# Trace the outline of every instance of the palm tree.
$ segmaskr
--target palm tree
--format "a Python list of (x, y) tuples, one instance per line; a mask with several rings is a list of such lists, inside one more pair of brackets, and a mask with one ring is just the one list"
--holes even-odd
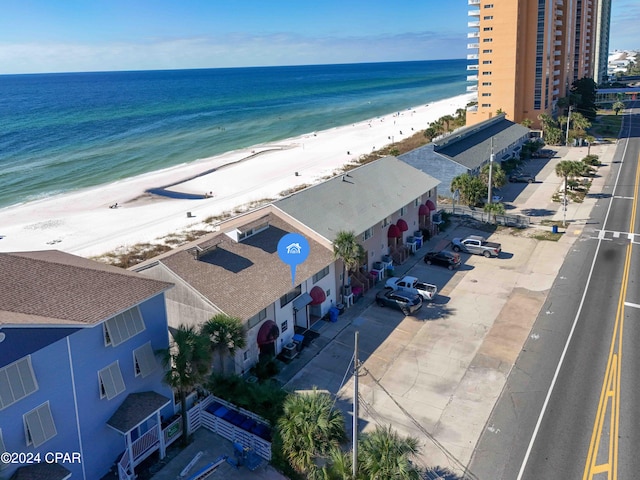
[(348, 272), (354, 269), (358, 266), (362, 251), (362, 247), (358, 243), (355, 233), (351, 231), (339, 231), (333, 243), (333, 248), (334, 258), (342, 261), (343, 265), (342, 292), (344, 293)]
[(339, 410), (332, 409), (333, 403), (331, 398), (328, 394), (319, 392), (314, 388), (312, 392), (306, 393), (291, 393), (284, 401), (282, 417), (278, 420), (277, 425), (282, 442), (283, 452), (294, 469), (301, 473), (315, 477), (320, 470), (315, 463), (317, 458), (327, 456), (332, 448), (337, 448), (346, 437), (343, 415)]
[(586, 137), (585, 135), (585, 141), (587, 142), (588, 148), (587, 156), (590, 156), (590, 149), (592, 144), (595, 140), (595, 137), (591, 135), (587, 135)]
[(212, 352), (218, 352), (220, 360), (220, 367), (223, 375), (226, 371), (224, 360), (227, 354), (233, 358), (238, 349), (243, 349), (246, 345), (246, 332), (243, 324), (240, 319), (222, 313), (215, 315), (202, 325), (201, 333), (209, 340)]
[(532, 119), (526, 118), (521, 121), (521, 124), (527, 128), (530, 128), (533, 123)]
[(445, 127), (445, 130), (448, 131), (451, 129), (451, 125), (455, 120), (455, 118), (451, 115), (445, 115), (440, 119), (443, 123)]
[(416, 480), (421, 479), (421, 472), (413, 463), (419, 452), (419, 441), (412, 437), (401, 438), (391, 427), (376, 427), (375, 431), (364, 435), (359, 445), (358, 471), (367, 479), (383, 479)]
[(492, 188), (499, 188), (505, 185), (507, 181), (506, 174), (502, 167), (498, 162), (494, 162), (492, 168), (489, 163), (484, 165), (481, 169), (479, 176), (483, 183), (488, 187), (489, 179), (489, 172), (490, 168), (492, 169), (491, 178)]
[(613, 102), (612, 108), (615, 112), (616, 116), (622, 110), (624, 110), (625, 106), (624, 102), (618, 100), (614, 104)]
[(454, 192), (458, 190), (460, 194), (460, 202), (470, 206), (475, 205), (482, 196), (486, 194), (486, 186), (480, 178), (471, 175), (467, 173), (455, 176), (451, 183), (451, 191)]
[(493, 219), (493, 223), (497, 223), (497, 214), (504, 215), (505, 213), (505, 208), (504, 204), (500, 203), (488, 203), (484, 205), (484, 212), (485, 212), (491, 215)]
[(170, 328), (172, 340), (169, 347), (159, 351), (163, 365), (166, 370), (163, 381), (177, 392), (180, 400), (181, 408), (183, 445), (188, 445), (188, 428), (186, 399), (189, 393), (204, 382), (210, 370), (211, 357), (208, 339), (202, 335), (192, 326), (181, 325), (177, 328)]
[(584, 134), (587, 129), (591, 127), (591, 123), (585, 116), (578, 112), (576, 112), (571, 115), (571, 121), (573, 128), (577, 130), (581, 135)]
[(562, 177), (564, 180), (564, 198), (567, 198), (568, 179), (577, 175), (580, 175), (584, 170), (584, 163), (577, 161), (571, 161), (565, 160), (557, 163), (555, 168), (555, 172), (558, 177)]

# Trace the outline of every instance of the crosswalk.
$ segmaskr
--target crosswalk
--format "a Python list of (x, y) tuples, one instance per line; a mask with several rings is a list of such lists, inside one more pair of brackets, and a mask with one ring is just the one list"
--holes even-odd
[(591, 238), (596, 238), (599, 240), (611, 241), (616, 240), (627, 240), (632, 243), (636, 244), (640, 244), (640, 234), (628, 232), (613, 231), (607, 230), (596, 230), (597, 236)]

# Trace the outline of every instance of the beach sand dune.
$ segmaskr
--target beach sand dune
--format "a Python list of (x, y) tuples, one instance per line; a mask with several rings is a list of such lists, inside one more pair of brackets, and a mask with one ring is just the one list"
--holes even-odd
[[(0, 248), (1, 252), (56, 249), (83, 256), (94, 256), (139, 243), (156, 241), (164, 236), (189, 229), (203, 229), (205, 219), (248, 203), (275, 198), (282, 192), (303, 185), (313, 184), (333, 174), (343, 166), (356, 161), (360, 156), (412, 135), (443, 115), (452, 114), (471, 100), (472, 94), (460, 96), (349, 125), (303, 135), (299, 137), (244, 149), (93, 188), (6, 208), (0, 210)], [(196, 195), (199, 199), (176, 199), (147, 194), (148, 190), (163, 187), (174, 193)]]

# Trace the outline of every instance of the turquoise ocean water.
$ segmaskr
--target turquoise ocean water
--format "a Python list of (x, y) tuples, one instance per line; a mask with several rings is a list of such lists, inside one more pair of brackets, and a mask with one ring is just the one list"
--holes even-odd
[(348, 124), (465, 93), (466, 59), (416, 62), (189, 70), (19, 75), (0, 76), (0, 208), (74, 190), (103, 184), (238, 149)]

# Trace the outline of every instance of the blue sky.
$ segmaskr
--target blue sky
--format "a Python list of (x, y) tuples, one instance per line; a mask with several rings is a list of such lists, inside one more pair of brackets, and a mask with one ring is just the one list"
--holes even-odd
[[(404, 0), (400, 2), (383, 0), (151, 0), (3, 0), (0, 18), (0, 73), (14, 73), (219, 67), (422, 60), (466, 57), (468, 6), (467, 0)], [(640, 20), (640, 3), (636, 0), (613, 0), (611, 48), (640, 48), (640, 40), (634, 32)]]

